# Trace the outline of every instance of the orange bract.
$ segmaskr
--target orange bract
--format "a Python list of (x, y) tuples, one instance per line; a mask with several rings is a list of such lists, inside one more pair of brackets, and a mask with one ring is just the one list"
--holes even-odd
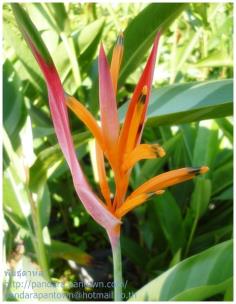
[[(130, 102), (123, 126), (119, 128), (118, 113), (117, 106), (115, 102), (115, 97), (117, 89), (118, 77), (123, 55), (123, 34), (121, 33), (114, 48), (110, 70), (109, 72), (106, 56), (102, 46), (101, 46), (99, 58), (99, 87), (101, 122), (101, 128), (97, 123), (89, 111), (80, 103), (70, 96), (66, 96), (66, 104), (86, 125), (96, 139), (96, 155), (100, 188), (109, 211), (119, 219), (134, 208), (142, 204), (153, 195), (161, 195), (167, 187), (192, 179), (195, 175), (207, 173), (208, 167), (192, 168), (184, 168), (163, 173), (149, 180), (135, 190), (126, 198), (130, 174), (133, 167), (139, 160), (146, 159), (151, 159), (165, 156), (165, 150), (158, 144), (140, 144), (141, 137), (144, 125), (150, 95), (155, 62), (156, 58), (158, 42), (160, 37), (160, 33), (157, 34), (152, 50), (144, 70), (136, 87)], [(105, 155), (113, 171), (116, 190), (113, 201), (111, 198), (111, 192), (107, 181), (104, 160)]]

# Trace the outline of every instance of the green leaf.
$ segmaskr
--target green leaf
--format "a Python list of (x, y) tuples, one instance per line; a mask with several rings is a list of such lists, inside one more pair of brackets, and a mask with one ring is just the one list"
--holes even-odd
[[(233, 162), (231, 158), (231, 161), (229, 161), (213, 171), (212, 188), (213, 188), (212, 191), (213, 195), (218, 195), (229, 187), (233, 185)], [(228, 178), (223, 178), (226, 177)]]
[(18, 70), (19, 75), (21, 79), (25, 79), (30, 80), (40, 93), (43, 93), (45, 86), (43, 79), (39, 71), (39, 69), (30, 51), (21, 34), (13, 17), (9, 14), (4, 17), (4, 28), (3, 26), (4, 34), (4, 40), (8, 46), (13, 47), (16, 55), (20, 60), (20, 70)]
[(73, 38), (77, 41), (79, 47), (80, 53), (81, 54), (83, 54), (93, 42), (99, 34), (101, 31), (104, 25), (104, 19), (102, 18), (86, 25), (79, 33), (76, 33)]
[(141, 267), (145, 267), (148, 257), (144, 249), (136, 242), (132, 239), (123, 235), (121, 237), (121, 242), (122, 254), (130, 259), (135, 265), (139, 265)]
[(195, 179), (195, 186), (194, 191), (192, 196), (190, 205), (196, 217), (198, 218), (202, 216), (206, 210), (207, 210), (211, 195), (211, 180), (200, 177), (199, 177)]
[(80, 39), (80, 43), (83, 43), (83, 52), (80, 56), (79, 58), (79, 62), (83, 71), (86, 72), (92, 64), (94, 56), (97, 50), (99, 43), (100, 43), (104, 27), (104, 21), (105, 20), (101, 19), (94, 22), (88, 26), (89, 27), (93, 27), (93, 35), (90, 31), (90, 35), (88, 35), (89, 39), (85, 41), (83, 37), (87, 28), (87, 27), (86, 27), (83, 32), (81, 32), (79, 37)]
[(48, 64), (52, 64), (52, 59), (38, 31), (35, 26), (26, 12), (21, 6), (19, 3), (12, 3), (11, 6), (17, 22), (20, 29), (22, 33), (26, 40), (27, 41), (29, 42), (29, 39), (40, 54), (43, 60)]
[(233, 200), (233, 186), (230, 187), (220, 193), (218, 196), (214, 197), (215, 200)]
[[(172, 85), (154, 91), (153, 89), (148, 110), (147, 118), (149, 123), (158, 123), (158, 125), (166, 125), (164, 124), (172, 125), (195, 121), (232, 115), (233, 111), (233, 83), (231, 79), (223, 80), (178, 84)], [(119, 109), (119, 116), (121, 121), (123, 122), (127, 108), (127, 103)]]
[[(55, 144), (55, 145), (45, 149), (38, 154), (36, 162), (33, 165), (30, 169), (30, 187), (31, 191), (36, 192), (40, 189), (40, 187), (44, 185), (45, 181), (49, 178), (59, 165), (63, 162), (64, 158), (60, 148), (59, 144)], [(88, 132), (84, 132), (74, 136), (73, 136), (75, 147), (78, 147), (86, 142), (89, 137), (89, 133)]]
[(68, 21), (68, 17), (65, 8), (65, 4), (63, 3), (48, 3), (47, 7), (52, 17), (52, 18), (57, 25), (59, 31), (64, 31), (67, 23)]
[(231, 240), (219, 244), (187, 259), (179, 263), (143, 287), (130, 298), (129, 301), (200, 301), (223, 292), (227, 290), (232, 282), (233, 268), (233, 246)]
[(124, 40), (124, 56), (120, 74), (120, 83), (124, 83), (126, 79), (140, 64), (143, 61), (144, 57), (143, 57), (148, 50), (152, 44), (155, 36), (158, 30), (165, 31), (169, 26), (177, 17), (183, 10), (186, 6), (186, 4), (181, 3), (172, 3), (171, 5), (166, 3), (151, 3), (133, 19), (125, 30), (124, 35), (125, 39)]
[(188, 157), (188, 163), (191, 163), (194, 167), (193, 162), (193, 154), (196, 137), (196, 136), (198, 129), (192, 125), (188, 124), (179, 125), (183, 135), (183, 141), (185, 148), (186, 154)]
[(26, 116), (26, 110), (21, 89), (22, 89), (22, 83), (10, 61), (7, 60), (3, 66), (3, 89), (4, 87), (3, 94), (3, 120), (4, 126), (8, 134), (12, 138), (16, 132), (18, 134), (21, 128), (24, 123)]
[(180, 210), (176, 201), (169, 191), (166, 191), (164, 194), (156, 198), (154, 203), (155, 203), (154, 209), (158, 216), (162, 229), (171, 249), (173, 255), (182, 247), (184, 239), (184, 231), (183, 222)]
[(233, 294), (233, 290), (234, 292), (233, 287), (233, 282), (232, 282), (227, 289), (224, 296), (224, 301), (232, 301), (233, 303), (233, 297), (234, 299)]
[[(201, 166), (209, 166), (210, 170), (209, 174), (213, 172), (211, 172), (219, 147), (218, 133), (218, 129), (214, 122), (213, 121), (210, 128), (209, 127), (207, 128), (201, 125), (201, 122), (199, 128), (198, 129), (193, 152), (193, 157), (192, 166), (200, 167)], [(206, 146), (206, 142), (208, 143)]]
[(42, 190), (42, 193), (40, 193), (40, 197), (37, 200), (37, 205), (39, 209), (38, 212), (39, 210), (40, 221), (42, 228), (48, 225), (50, 217), (51, 209), (51, 204), (50, 193), (47, 184), (45, 184)]
[(30, 205), (27, 192), (24, 183), (26, 177), (24, 167), (21, 160), (15, 152), (14, 152), (10, 141), (4, 129), (3, 131), (3, 139), (4, 155), (3, 162), (4, 166), (3, 185), (3, 201), (4, 211), (7, 216), (18, 226), (25, 229), (26, 231), (30, 231), (31, 227), (30, 221), (31, 213)]
[(224, 133), (224, 135), (228, 138), (231, 143), (233, 143), (233, 126), (231, 122), (226, 118), (222, 118), (220, 119), (216, 119), (216, 121), (217, 125), (221, 128)]
[(53, 28), (54, 31), (58, 33), (58, 27), (55, 20), (53, 19), (52, 15), (51, 15), (47, 5), (44, 3), (28, 3), (27, 6), (27, 10), (29, 14), (34, 22), (35, 25), (39, 30), (40, 31), (47, 29)]
[(50, 245), (46, 245), (49, 255), (55, 258), (61, 258), (65, 260), (72, 260), (81, 265), (87, 266), (91, 264), (92, 262), (92, 256), (91, 256), (77, 247), (74, 246), (60, 241), (55, 240), (51, 240), (51, 244)]
[(27, 201), (27, 197), (24, 192), (18, 190), (17, 187), (20, 184), (17, 184), (15, 177), (13, 174), (12, 170), (8, 169), (7, 169), (4, 174), (3, 179), (3, 202), (4, 212), (6, 216), (10, 218), (13, 223), (20, 228), (24, 228), (27, 231), (29, 228), (27, 220), (27, 218), (29, 214), (29, 205)]

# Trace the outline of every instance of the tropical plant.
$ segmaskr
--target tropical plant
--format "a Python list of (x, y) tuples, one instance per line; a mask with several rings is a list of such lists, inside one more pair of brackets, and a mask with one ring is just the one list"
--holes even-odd
[[(12, 6), (20, 29), (33, 52), (44, 74), (48, 90), (53, 126), (50, 119), (45, 86), (41, 75), (19, 33), (9, 6), (4, 5), (4, 39), (5, 43), (4, 84), (4, 177), (5, 249), (8, 262), (20, 259), (16, 266), (11, 262), (12, 269), (24, 269), (32, 266), (32, 260), (39, 264), (44, 276), (43, 280), (73, 283), (80, 268), (90, 271), (97, 268), (91, 249), (105, 248), (106, 244), (103, 230), (89, 218), (74, 193), (68, 168), (60, 151), (61, 147), (71, 171), (75, 188), (82, 203), (95, 220), (107, 230), (113, 249), (115, 289), (115, 300), (122, 299), (122, 286), (124, 299), (137, 300), (195, 300), (232, 298), (232, 245), (231, 240), (232, 226), (232, 120), (228, 116), (232, 115), (232, 61), (230, 34), (232, 30), (232, 4), (179, 4), (119, 5), (115, 8), (110, 5), (32, 4), (24, 6), (40, 31), (40, 35), (23, 9), (17, 3)], [(19, 298), (19, 290), (13, 282), (22, 281), (11, 272), (5, 272), (6, 299)], [(142, 73), (140, 69), (158, 30), (162, 32), (157, 58), (159, 74), (155, 75), (154, 65), (159, 33), (156, 39), (152, 52)], [(45, 291), (49, 296), (54, 290), (64, 298), (73, 298), (73, 288), (63, 285), (63, 294), (54, 283)], [(111, 47), (108, 57), (111, 61), (111, 77), (104, 49), (100, 49), (97, 69), (96, 54), (102, 36), (107, 38), (105, 45)], [(84, 126), (70, 114), (71, 130), (77, 130), (70, 136), (66, 105), (84, 122), (91, 132), (84, 131)], [(121, 240), (124, 280), (122, 285), (119, 237), (120, 218), (129, 212), (122, 222), (123, 232)], [(121, 33), (113, 49), (114, 36), (117, 30), (114, 26), (124, 28), (124, 47)], [(207, 173), (181, 185), (162, 192), (169, 186), (192, 178), (197, 173)], [(98, 189), (96, 195), (91, 191), (77, 161), (77, 156), (93, 189)], [(97, 122), (99, 116), (98, 105), (96, 101), (100, 98), (101, 128)], [(151, 90), (152, 72), (155, 84), (160, 88)], [(117, 113), (114, 91), (121, 106)], [(125, 102), (133, 90), (132, 102)], [(40, 298), (40, 291), (35, 289), (35, 298)], [(69, 266), (63, 260), (78, 263)], [(123, 124), (119, 141), (119, 124)], [(133, 279), (133, 275), (140, 277), (139, 283)], [(155, 279), (135, 293), (136, 289)], [(147, 123), (144, 129), (145, 112), (147, 116)], [(144, 131), (141, 145), (141, 134), (138, 130)], [(25, 251), (24, 257), (20, 251), (22, 247)], [(110, 168), (104, 160), (104, 156), (108, 160)], [(132, 212), (128, 211), (143, 204)], [(107, 291), (104, 284), (103, 296)], [(86, 102), (78, 102), (75, 97)], [(60, 269), (55, 261), (60, 261)], [(54, 128), (56, 133), (59, 145), (54, 134)], [(220, 271), (224, 262), (224, 271)], [(114, 200), (110, 193), (115, 193)], [(101, 202), (102, 197), (107, 205)]]

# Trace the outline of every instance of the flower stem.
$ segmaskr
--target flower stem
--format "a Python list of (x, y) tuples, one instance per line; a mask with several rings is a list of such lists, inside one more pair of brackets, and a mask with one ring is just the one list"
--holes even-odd
[(112, 246), (113, 262), (113, 266), (114, 284), (114, 300), (117, 301), (122, 301), (122, 260), (121, 255), (120, 238), (119, 238), (116, 243), (116, 244)]
[(121, 256), (120, 237), (120, 225), (118, 225), (109, 230), (107, 230), (108, 235), (111, 245), (112, 249), (113, 261), (113, 267), (114, 287), (114, 301), (122, 301), (122, 287), (123, 283), (122, 276), (122, 260)]
[(50, 276), (49, 271), (48, 262), (46, 254), (46, 250), (43, 238), (42, 227), (40, 218), (39, 209), (36, 207), (35, 202), (32, 196), (32, 193), (28, 190), (27, 192), (31, 208), (32, 217), (33, 225), (34, 223), (35, 236), (37, 241), (35, 245), (35, 239), (32, 239), (33, 244), (36, 250), (36, 252), (39, 264), (43, 272), (43, 275), (46, 280), (50, 281)]
[(35, 222), (36, 230), (36, 235), (38, 242), (38, 256), (41, 268), (42, 268), (44, 278), (48, 281), (50, 281), (49, 267), (48, 262), (46, 251), (46, 248), (44, 243), (42, 226), (40, 218), (40, 216), (38, 208), (37, 207), (36, 214)]

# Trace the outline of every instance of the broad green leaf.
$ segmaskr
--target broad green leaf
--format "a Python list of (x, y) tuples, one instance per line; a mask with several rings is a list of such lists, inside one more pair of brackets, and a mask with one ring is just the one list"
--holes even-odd
[(91, 256), (77, 247), (74, 246), (67, 243), (55, 240), (51, 240), (51, 244), (46, 246), (46, 247), (48, 251), (49, 255), (55, 258), (61, 258), (65, 260), (72, 260), (81, 265), (90, 265), (92, 262), (92, 256)]
[[(38, 127), (49, 128), (53, 128), (53, 125), (48, 113), (47, 113), (41, 108), (31, 103), (30, 105), (29, 112), (30, 117), (33, 125), (37, 128)], [(33, 128), (33, 135), (34, 133), (34, 129), (36, 128)]]
[(193, 157), (192, 166), (200, 167), (201, 166), (209, 166), (210, 170), (209, 174), (210, 172), (212, 175), (213, 164), (215, 160), (217, 153), (219, 149), (218, 130), (214, 122), (209, 124), (211, 125), (207, 127), (204, 126), (204, 122), (200, 122), (200, 124), (198, 128), (193, 153)]
[(15, 153), (13, 149), (7, 133), (3, 129), (3, 142), (4, 154), (3, 163), (4, 167), (3, 182), (3, 201), (4, 211), (6, 215), (10, 218), (15, 225), (22, 228), (31, 233), (31, 210), (27, 190), (25, 186), (26, 174), (22, 159)]
[(45, 6), (45, 3), (28, 3), (27, 6), (27, 10), (29, 14), (34, 22), (35, 26), (41, 31), (46, 29), (53, 28), (55, 32), (58, 32), (58, 29), (57, 25), (55, 21), (50, 14), (50, 13), (46, 4)]
[(54, 135), (55, 134), (55, 130), (53, 128), (39, 127), (34, 127), (33, 130), (34, 139), (41, 138), (42, 138), (46, 136)]
[[(55, 145), (45, 149), (38, 154), (36, 162), (33, 165), (30, 169), (30, 188), (32, 192), (39, 190), (39, 189), (52, 174), (61, 163), (63, 162), (64, 158), (60, 148), (59, 144), (55, 144)], [(73, 137), (75, 146), (77, 149), (80, 145), (84, 144), (89, 137), (89, 133), (88, 132), (84, 132)]]
[(18, 71), (20, 76), (24, 75), (24, 79), (29, 79), (33, 84), (37, 88), (38, 92), (43, 93), (43, 89), (45, 88), (45, 85), (36, 63), (33, 57), (18, 28), (14, 19), (11, 15), (3, 16), (7, 19), (4, 22), (4, 28), (3, 26), (4, 34), (4, 40), (8, 46), (13, 47), (15, 52), (17, 56), (20, 60), (21, 65), (21, 69), (22, 70)]
[(231, 301), (233, 302), (234, 297), (233, 282), (231, 283), (233, 284), (230, 284), (225, 293), (224, 297), (224, 301)]
[(216, 122), (220, 128), (221, 128), (224, 133), (224, 135), (228, 138), (231, 143), (233, 143), (233, 126), (231, 122), (226, 118), (222, 118), (220, 119), (216, 119)]
[(135, 264), (140, 266), (141, 267), (145, 267), (148, 257), (144, 249), (136, 242), (132, 239), (123, 235), (121, 237), (121, 242), (122, 254), (127, 257), (131, 261)]
[(104, 19), (102, 18), (90, 23), (86, 26), (78, 33), (75, 34), (73, 38), (77, 41), (80, 53), (81, 54), (83, 54), (93, 42), (99, 34), (101, 31), (104, 25)]
[(182, 247), (184, 239), (184, 231), (183, 222), (181, 214), (179, 207), (174, 198), (168, 190), (164, 194), (155, 198), (155, 212), (156, 212), (161, 225), (162, 229), (170, 247), (173, 255)]
[(183, 124), (185, 125), (181, 125), (180, 128), (182, 132), (183, 136), (183, 140), (185, 147), (186, 155), (187, 153), (189, 163), (194, 164), (193, 161), (193, 154), (196, 137), (196, 136), (198, 129), (192, 125), (188, 124)]
[(124, 83), (126, 79), (140, 64), (143, 60), (143, 57), (150, 47), (158, 30), (165, 31), (169, 26), (177, 17), (183, 10), (186, 6), (186, 4), (181, 3), (172, 3), (171, 5), (166, 3), (152, 3), (145, 8), (132, 20), (126, 29), (124, 33), (125, 40), (124, 41), (124, 49), (125, 49), (123, 62), (120, 75), (120, 83)]
[(218, 195), (224, 190), (225, 190), (233, 185), (233, 162), (231, 158), (231, 161), (230, 161), (223, 165), (213, 171), (212, 188), (212, 194), (214, 195)]
[(59, 31), (64, 31), (67, 23), (68, 21), (68, 17), (66, 12), (65, 5), (64, 3), (48, 3), (47, 8), (51, 15), (55, 23), (56, 21), (57, 26)]
[(218, 194), (220, 195), (215, 196), (214, 199), (217, 200), (233, 200), (233, 186), (230, 186), (230, 187), (220, 193)]
[[(200, 82), (180, 84), (171, 85), (157, 90), (153, 90), (148, 109), (147, 119), (149, 123), (156, 123), (161, 126), (165, 124), (172, 125), (195, 121), (232, 115), (233, 111), (233, 83), (231, 79), (223, 80)], [(123, 122), (127, 108), (127, 103), (119, 109), (119, 114), (120, 120)]]
[(26, 12), (21, 6), (19, 3), (12, 3), (11, 6), (20, 30), (21, 30), (26, 39), (26, 34), (29, 40), (30, 39), (34, 46), (40, 54), (45, 62), (48, 64), (52, 64), (52, 59), (41, 37), (41, 36), (35, 26)]
[(40, 194), (39, 195), (37, 202), (37, 205), (39, 213), (40, 221), (42, 228), (48, 225), (50, 217), (51, 209), (51, 204), (50, 193), (47, 184), (45, 184)]
[(22, 93), (22, 83), (20, 79), (11, 62), (8, 59), (3, 66), (3, 123), (6, 130), (8, 134), (11, 138), (16, 134), (18, 134), (21, 128), (24, 123), (26, 116), (26, 111)]
[(191, 250), (194, 252), (200, 252), (209, 246), (213, 246), (216, 242), (217, 241), (218, 242), (221, 240), (229, 239), (232, 235), (233, 229), (233, 225), (231, 224), (227, 225), (225, 225), (221, 228), (217, 229), (212, 229), (211, 225), (209, 225), (212, 230), (210, 231), (209, 232), (207, 228), (206, 231), (208, 232), (198, 235), (194, 238), (194, 242), (192, 243)]
[(5, 215), (10, 218), (13, 223), (19, 228), (23, 228), (27, 231), (29, 228), (29, 222), (27, 222), (27, 218), (30, 214), (29, 210), (29, 206), (27, 201), (27, 197), (24, 192), (20, 191), (19, 192), (18, 186), (19, 188), (19, 184), (16, 183), (16, 180), (13, 174), (12, 170), (8, 169), (4, 172), (3, 181), (3, 206)]
[[(90, 41), (89, 42), (89, 43), (82, 54), (80, 55), (79, 60), (80, 65), (83, 72), (87, 72), (88, 70), (92, 65), (93, 60), (94, 56), (96, 53), (98, 46), (101, 41), (101, 39), (104, 27), (104, 21), (103, 19), (101, 20), (96, 20), (101, 22), (103, 23), (97, 24), (98, 27), (93, 35), (95, 37), (89, 37), (94, 39)], [(96, 32), (96, 36), (94, 35)]]
[(179, 263), (146, 285), (134, 294), (128, 301), (196, 301), (204, 300), (210, 297), (226, 291), (232, 283), (233, 267), (233, 246), (231, 240), (219, 244), (187, 259)]

